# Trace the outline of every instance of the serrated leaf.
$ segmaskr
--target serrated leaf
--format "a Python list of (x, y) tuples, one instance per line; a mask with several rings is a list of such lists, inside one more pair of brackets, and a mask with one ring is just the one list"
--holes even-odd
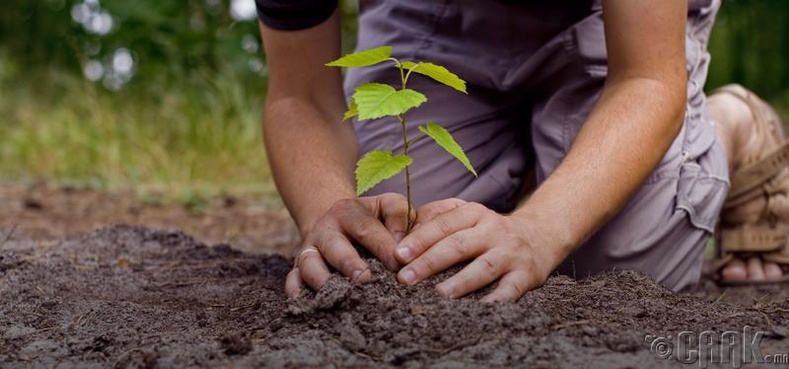
[(358, 108), (355, 102), (356, 101), (352, 99), (350, 103), (348, 111), (345, 112), (343, 116), (343, 121), (347, 120), (357, 115), (358, 115)]
[(427, 99), (424, 95), (416, 91), (408, 89), (396, 90), (391, 86), (385, 84), (375, 83), (366, 83), (358, 86), (352, 98), (357, 106), (358, 116), (360, 120), (373, 119), (388, 116), (396, 116), (405, 112), (424, 103)]
[(414, 73), (418, 73), (431, 78), (438, 82), (464, 93), (467, 93), (466, 82), (444, 67), (433, 63), (423, 62), (415, 63), (410, 61), (406, 61), (400, 64), (405, 68), (410, 70)]
[(346, 55), (324, 65), (332, 67), (363, 67), (377, 64), (389, 59), (393, 48), (389, 46), (381, 46), (381, 47), (365, 50)]
[(459, 161), (476, 177), (477, 173), (470, 162), (464, 151), (447, 130), (441, 126), (433, 122), (429, 122), (424, 126), (417, 127), (421, 131), (431, 138), (440, 146)]
[(357, 162), (357, 167), (355, 172), (356, 178), (357, 195), (361, 195), (379, 183), (396, 175), (412, 163), (412, 158), (405, 155), (393, 155), (391, 151), (381, 150), (369, 152)]

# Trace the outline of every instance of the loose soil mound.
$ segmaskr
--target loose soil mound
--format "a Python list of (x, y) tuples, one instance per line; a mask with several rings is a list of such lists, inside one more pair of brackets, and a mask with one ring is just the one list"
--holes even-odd
[(78, 368), (307, 367), (532, 367), (647, 368), (679, 366), (676, 361), (658, 359), (644, 335), (665, 336), (682, 331), (741, 331), (746, 325), (765, 333), (761, 346), (762, 353), (789, 353), (789, 305), (786, 288), (774, 287), (726, 291), (710, 286), (696, 292), (675, 294), (653, 283), (647, 276), (632, 272), (611, 273), (579, 281), (557, 276), (516, 303), (481, 304), (472, 297), (452, 301), (437, 297), (431, 288), (443, 275), (414, 287), (400, 286), (378, 263), (372, 263), (375, 281), (357, 286), (335, 276), (319, 294), (308, 293), (297, 301), (286, 301), (282, 285), (292, 262), (280, 256), (261, 256), (244, 253), (225, 245), (208, 247), (181, 233), (121, 226), (100, 229), (78, 240), (52, 244), (13, 239), (0, 246), (0, 368), (41, 367)]

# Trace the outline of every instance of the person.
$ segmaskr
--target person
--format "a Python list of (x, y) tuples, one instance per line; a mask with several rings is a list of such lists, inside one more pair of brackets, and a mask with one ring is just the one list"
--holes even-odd
[[(346, 71), (345, 82), (339, 70), (323, 66), (341, 55), (340, 22), (337, 1), (299, 0), (257, 0), (261, 31), (270, 74), (263, 125), (265, 146), (277, 187), (304, 239), (284, 288), (294, 298), (307, 286), (319, 290), (334, 269), (357, 283), (371, 280), (370, 268), (354, 247), (354, 242), (369, 251), (406, 284), (414, 284), (452, 266), (468, 262), (461, 270), (435, 286), (438, 293), (454, 299), (496, 282), (496, 286), (482, 301), (514, 300), (544, 283), (553, 271), (580, 278), (613, 269), (639, 269), (675, 291), (697, 283), (701, 275), (704, 249), (724, 208), (725, 232), (720, 240), (728, 256), (720, 274), (724, 281), (773, 281), (785, 278), (777, 261), (786, 256), (787, 193), (786, 152), (776, 115), (759, 99), (740, 87), (730, 86), (706, 100), (703, 90), (709, 59), (706, 46), (720, 0), (701, 0), (658, 2), (641, 0), (469, 1), (425, 0), (367, 0), (360, 2), (358, 51), (389, 44), (399, 60), (428, 61), (443, 65), (468, 82), (467, 96), (425, 79), (410, 79), (410, 87), (425, 93), (430, 101), (407, 113), (410, 135), (418, 125), (434, 119), (453, 133), (480, 174), (476, 179), (438, 147), (423, 140), (411, 148), (415, 213), (408, 214), (400, 175), (383, 182), (364, 197), (355, 197), (353, 170), (359, 155), (375, 149), (399, 149), (400, 126), (384, 119), (341, 124), (348, 98), (358, 84), (371, 81), (394, 84), (398, 77), (390, 64)], [(748, 176), (734, 198), (729, 195), (730, 171)], [(416, 227), (405, 235), (405, 216), (416, 217)], [(754, 167), (770, 170), (768, 175), (753, 175)]]

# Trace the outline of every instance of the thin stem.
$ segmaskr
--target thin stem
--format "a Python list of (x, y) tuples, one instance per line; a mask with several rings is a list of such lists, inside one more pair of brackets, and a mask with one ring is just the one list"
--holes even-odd
[[(411, 213), (412, 209), (411, 198), (410, 177), (410, 173), (409, 166), (406, 166), (405, 170), (406, 184), (407, 213), (406, 234), (409, 234), (413, 226), (411, 219)], [(404, 155), (408, 156), (408, 152), (410, 143), (407, 138), (407, 132), (405, 119), (402, 114), (397, 116), (399, 121), (400, 121), (402, 129), (402, 137), (404, 145)]]
[(412, 139), (407, 142), (408, 146), (410, 146), (414, 144), (420, 140), (421, 139), (428, 136), (426, 134), (422, 132), (421, 134), (416, 137)]
[(402, 88), (404, 89), (406, 88), (407, 78), (404, 73), (403, 67), (401, 62), (397, 59), (393, 57), (388, 58), (388, 60), (390, 60), (394, 62), (399, 71), (402, 84)]
[(398, 67), (400, 74), (402, 85), (402, 89), (406, 89), (407, 78), (404, 74), (404, 71), (402, 67), (402, 65), (401, 63)]
[(405, 88), (405, 86), (412, 72), (419, 67), (419, 64), (416, 64), (413, 68), (409, 69), (404, 78), (403, 79), (403, 88)]
[[(407, 207), (406, 232), (407, 235), (411, 232), (413, 226), (411, 218), (412, 206), (411, 197), (410, 174), (409, 166), (405, 166), (406, 191)], [(400, 113), (397, 117), (401, 125), (402, 130), (403, 150), (404, 155), (408, 157), (410, 142), (407, 137), (407, 127), (404, 115)], [(395, 60), (397, 66), (399, 71), (402, 84), (402, 89), (406, 89), (408, 76), (410, 75), (411, 70), (409, 70), (408, 75), (405, 75), (403, 67), (399, 60), (393, 58), (389, 58)]]

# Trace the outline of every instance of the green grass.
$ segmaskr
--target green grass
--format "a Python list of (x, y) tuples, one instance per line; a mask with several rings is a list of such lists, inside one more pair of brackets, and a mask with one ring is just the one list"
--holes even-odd
[(244, 87), (251, 84), (231, 76), (199, 74), (186, 81), (158, 89), (149, 86), (112, 93), (79, 77), (54, 72), (49, 75), (20, 80), (11, 78), (5, 65), (6, 74), (0, 66), (0, 182), (35, 182), (64, 183), (111, 188), (155, 189), (178, 194), (195, 190), (204, 193), (233, 192), (257, 192), (272, 194), (273, 190), (262, 144), (260, 128), (264, 86), (263, 78), (253, 92)]
[[(231, 74), (192, 73), (190, 77), (175, 82), (145, 81), (116, 93), (107, 91), (76, 76), (54, 70), (38, 75), (23, 75), (21, 67), (11, 65), (0, 56), (0, 183), (48, 183), (57, 185), (88, 186), (109, 189), (132, 189), (146, 196), (145, 192), (165, 193), (167, 198), (186, 201), (222, 193), (245, 194), (262, 194), (270, 198), (277, 198), (263, 151), (260, 128), (265, 81), (262, 77), (257, 81), (244, 80)], [(770, 99), (784, 118), (789, 118), (789, 92)]]

